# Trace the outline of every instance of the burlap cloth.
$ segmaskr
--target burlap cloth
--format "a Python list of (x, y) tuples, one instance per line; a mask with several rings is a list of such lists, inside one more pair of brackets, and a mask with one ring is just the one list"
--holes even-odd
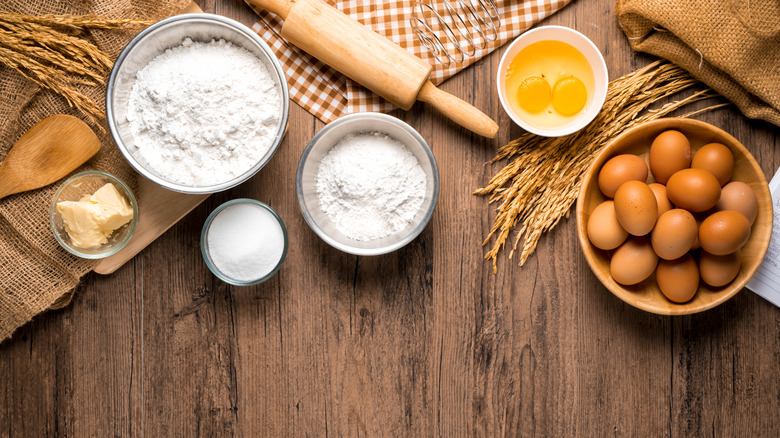
[[(91, 270), (95, 262), (72, 256), (59, 247), (51, 233), (48, 214), (51, 201), (58, 184), (54, 184), (43, 189), (11, 196), (0, 200), (0, 341), (8, 338), (14, 330), (48, 308), (67, 304), (70, 294), (84, 274)], [(8, 151), (18, 138), (33, 125), (45, 117), (56, 114), (70, 114), (83, 118), (80, 113), (69, 108), (65, 100), (51, 92), (41, 89), (10, 68), (0, 64), (0, 160), (4, 159)], [(43, 0), (39, 1), (11, 0), (0, 3), (0, 10), (34, 15), (53, 14), (94, 14), (115, 18), (160, 19), (182, 10), (191, 0), (94, 0)], [(102, 150), (78, 171), (98, 169), (111, 173), (134, 186), (135, 174), (123, 158), (109, 136), (92, 126), (101, 139)], [(124, 31), (95, 31), (88, 34), (89, 39), (107, 53), (115, 58), (135, 33)], [(104, 106), (105, 87), (83, 87), (82, 91), (102, 107)]]
[(665, 58), (686, 69), (699, 79), (737, 105), (746, 116), (764, 120), (780, 126), (780, 3), (776, 0), (617, 0), (617, 11), (619, 22), (634, 49)]

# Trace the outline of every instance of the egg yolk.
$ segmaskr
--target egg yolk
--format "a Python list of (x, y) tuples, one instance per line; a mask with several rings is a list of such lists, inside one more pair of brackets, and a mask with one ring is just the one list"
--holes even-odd
[(579, 79), (573, 76), (568, 76), (558, 80), (554, 85), (552, 91), (552, 103), (555, 110), (561, 114), (568, 116), (576, 114), (584, 107), (587, 100), (587, 92), (584, 83)]
[(551, 89), (548, 82), (543, 78), (539, 76), (528, 76), (519, 86), (517, 94), (518, 101), (522, 108), (531, 113), (535, 113), (543, 110), (549, 104), (551, 95)]

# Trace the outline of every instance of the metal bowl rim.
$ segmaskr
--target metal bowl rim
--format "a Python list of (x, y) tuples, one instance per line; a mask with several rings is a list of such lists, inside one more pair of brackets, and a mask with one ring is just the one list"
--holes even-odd
[[(236, 186), (248, 180), (263, 168), (271, 159), (281, 144), (287, 127), (289, 116), (289, 91), (285, 75), (280, 62), (271, 49), (257, 34), (246, 26), (234, 20), (222, 16), (204, 13), (191, 13), (170, 17), (157, 22), (146, 28), (137, 35), (126, 45), (117, 58), (112, 69), (107, 83), (105, 103), (106, 107), (106, 118), (110, 133), (119, 150), (132, 167), (142, 175), (156, 184), (173, 191), (190, 194), (210, 194), (226, 190)], [(281, 86), (282, 111), (276, 137), (270, 149), (266, 159), (260, 161), (243, 174), (229, 181), (209, 186), (190, 186), (169, 181), (158, 176), (149, 170), (132, 155), (119, 136), (113, 108), (113, 93), (118, 73), (130, 52), (137, 46), (143, 42), (147, 35), (163, 27), (181, 22), (194, 21), (200, 20), (212, 21), (227, 25), (256, 43), (268, 56), (280, 80)]]
[[(438, 200), (440, 185), (438, 165), (430, 147), (420, 134), (413, 128), (402, 120), (383, 113), (368, 112), (351, 114), (340, 117), (327, 125), (318, 132), (314, 136), (307, 145), (301, 156), (296, 174), (296, 192), (301, 213), (309, 226), (320, 238), (334, 248), (347, 253), (360, 256), (375, 256), (390, 253), (406, 245), (417, 237), (429, 223)], [(431, 165), (433, 177), (433, 193), (430, 204), (420, 224), (412, 230), (409, 234), (399, 241), (387, 246), (376, 248), (360, 248), (338, 242), (322, 230), (311, 215), (304, 201), (302, 186), (303, 168), (312, 150), (325, 133), (340, 125), (356, 120), (371, 118), (399, 126), (410, 134), (417, 141), (421, 144)]]

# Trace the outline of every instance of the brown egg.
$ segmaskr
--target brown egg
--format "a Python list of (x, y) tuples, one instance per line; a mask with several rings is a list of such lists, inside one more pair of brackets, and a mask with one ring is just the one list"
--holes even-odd
[(699, 270), (703, 281), (709, 285), (715, 287), (725, 286), (733, 281), (739, 273), (741, 266), (741, 259), (738, 252), (725, 255), (715, 255), (702, 251), (699, 257)]
[(690, 251), (696, 239), (698, 232), (696, 221), (692, 214), (686, 210), (680, 209), (673, 209), (661, 215), (652, 231), (651, 238), (652, 247), (659, 257), (666, 260), (674, 260), (679, 258)]
[(606, 162), (599, 173), (598, 180), (599, 187), (603, 194), (610, 198), (614, 198), (617, 189), (624, 183), (628, 181), (633, 180), (645, 182), (648, 176), (648, 169), (646, 163), (640, 157), (630, 154), (624, 154), (613, 157)]
[(750, 235), (751, 229), (749, 222), (743, 214), (733, 211), (719, 211), (706, 218), (702, 223), (699, 230), (699, 241), (703, 250), (714, 255), (726, 255), (737, 251), (746, 243)]
[(622, 244), (628, 236), (628, 232), (624, 230), (618, 221), (615, 212), (614, 205), (614, 201), (608, 200), (596, 207), (591, 214), (587, 226), (587, 231), (588, 237), (592, 244), (598, 248), (605, 250), (611, 250), (616, 248)]
[(725, 145), (718, 143), (710, 143), (700, 148), (695, 154), (690, 167), (705, 170), (713, 174), (722, 186), (730, 180), (734, 169), (734, 156), (730, 149)]
[(659, 217), (664, 213), (674, 208), (669, 199), (667, 195), (666, 187), (664, 185), (657, 183), (653, 183), (648, 185), (655, 195), (658, 206), (658, 213)]
[(649, 239), (645, 237), (630, 237), (626, 242), (615, 251), (610, 263), (610, 272), (614, 280), (619, 283), (625, 285), (632, 285), (640, 283), (652, 275), (658, 262), (658, 258), (653, 250)]
[(673, 174), (683, 169), (690, 167), (692, 158), (690, 143), (686, 136), (680, 132), (675, 130), (670, 130), (662, 133), (657, 136), (652, 143), (649, 154), (649, 161), (650, 169), (656, 181), (665, 185)]
[(699, 271), (695, 261), (690, 254), (686, 254), (682, 257), (675, 260), (661, 260), (658, 264), (656, 272), (656, 280), (663, 294), (671, 301), (678, 303), (684, 303), (691, 300), (697, 292), (699, 284)]
[(720, 199), (716, 205), (716, 209), (722, 211), (728, 210), (740, 212), (747, 218), (752, 227), (758, 212), (758, 205), (757, 198), (754, 191), (745, 183), (739, 181), (735, 181), (725, 185), (722, 189)]
[(721, 191), (721, 187), (717, 179), (709, 172), (699, 169), (684, 169), (672, 175), (667, 184), (667, 194), (671, 202), (678, 207), (694, 212), (702, 212), (714, 207), (720, 198)]
[(694, 217), (696, 221), (697, 228), (697, 232), (696, 237), (692, 246), (691, 250), (699, 250), (701, 247), (698, 236), (698, 231), (700, 228), (701, 224), (706, 217), (702, 214), (696, 214), (698, 215), (694, 215)]
[(651, 231), (658, 217), (658, 207), (657, 202), (652, 190), (644, 182), (636, 181), (629, 181), (620, 186), (615, 195), (614, 206), (617, 218), (622, 227), (632, 235), (640, 236), (645, 235)]

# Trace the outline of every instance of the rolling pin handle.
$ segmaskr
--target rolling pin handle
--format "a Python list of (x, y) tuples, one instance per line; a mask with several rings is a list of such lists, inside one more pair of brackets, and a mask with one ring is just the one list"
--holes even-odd
[(473, 106), (453, 95), (439, 89), (428, 79), (423, 85), (417, 97), (418, 100), (425, 102), (434, 107), (451, 120), (475, 133), (488, 138), (494, 138), (498, 130), (498, 125), (488, 116)]
[(280, 18), (285, 19), (293, 5), (291, 1), (285, 0), (244, 0), (257, 11), (264, 10), (271, 12), (279, 16)]

